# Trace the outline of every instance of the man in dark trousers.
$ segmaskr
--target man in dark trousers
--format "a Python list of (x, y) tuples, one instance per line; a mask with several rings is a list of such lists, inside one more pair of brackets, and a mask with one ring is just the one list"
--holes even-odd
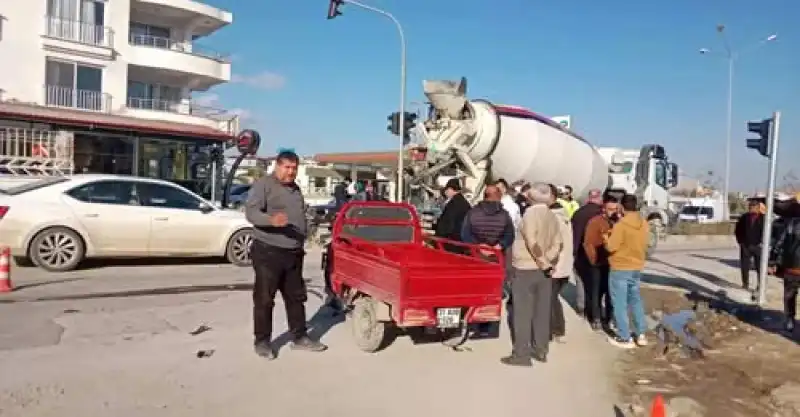
[(760, 283), (759, 269), (763, 229), (764, 225), (764, 216), (759, 209), (759, 203), (753, 199), (749, 203), (749, 210), (747, 214), (741, 216), (737, 222), (735, 228), (735, 234), (736, 240), (740, 248), (740, 262), (741, 280), (742, 288), (746, 290), (750, 289), (750, 271), (755, 265), (758, 279), (757, 290)]
[(251, 247), (251, 254), (255, 276), (253, 295), (253, 310), (255, 350), (258, 355), (270, 360), (277, 358), (272, 343), (274, 297), (279, 290), (285, 305), (289, 330), (293, 336), (292, 349), (318, 352), (326, 350), (327, 346), (310, 338), (307, 334), (305, 304), (307, 300), (306, 286), (302, 274), (305, 251), (303, 247), (307, 231), (303, 195), (295, 181), (299, 162), (298, 156), (294, 152), (286, 151), (278, 155), (273, 173), (259, 178), (250, 189), (245, 210), (246, 218), (254, 227), (254, 240)]
[[(461, 234), (461, 240), (466, 243), (479, 244), (488, 248), (499, 249), (505, 254), (514, 242), (515, 230), (510, 214), (503, 208), (502, 201), (503, 193), (500, 188), (495, 185), (488, 185), (485, 190), (483, 200), (470, 209), (463, 223)], [(488, 335), (490, 328), (489, 324), (481, 324), (478, 328), (479, 337)]]
[(573, 246), (574, 264), (575, 270), (578, 276), (576, 280), (576, 301), (578, 314), (581, 315), (585, 314), (586, 300), (590, 298), (591, 286), (586, 284), (591, 282), (591, 269), (582, 245), (584, 238), (587, 225), (592, 218), (602, 213), (603, 196), (600, 190), (595, 189), (590, 191), (584, 205), (574, 212), (571, 219), (573, 234)]
[(462, 194), (461, 186), (458, 179), (453, 178), (448, 181), (443, 191), (444, 196), (446, 200), (444, 208), (437, 221), (434, 228), (435, 236), (449, 239), (459, 241), (461, 240), (461, 231), (465, 217), (471, 208), (470, 204)]
[(782, 277), (784, 282), (784, 312), (785, 318), (784, 327), (786, 331), (791, 333), (795, 330), (797, 314), (797, 300), (800, 287), (800, 218), (796, 217), (786, 218), (785, 226), (778, 236), (770, 254), (769, 265), (769, 273)]

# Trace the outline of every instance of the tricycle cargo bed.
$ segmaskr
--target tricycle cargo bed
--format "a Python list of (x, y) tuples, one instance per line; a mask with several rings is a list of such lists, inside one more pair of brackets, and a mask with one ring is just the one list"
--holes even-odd
[(344, 206), (334, 224), (329, 259), (331, 289), (348, 305), (361, 296), (366, 296), (378, 303), (389, 307), (385, 319), (393, 321), (400, 327), (421, 326), (451, 326), (459, 311), (463, 323), (499, 321), (504, 271), (503, 255), (499, 250), (482, 248), (457, 242), (423, 236), (415, 208), (406, 204), (367, 202), (354, 202)]

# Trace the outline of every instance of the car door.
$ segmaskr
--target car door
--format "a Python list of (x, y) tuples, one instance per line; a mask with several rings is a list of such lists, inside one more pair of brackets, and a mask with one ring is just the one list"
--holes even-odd
[(149, 247), (152, 255), (174, 255), (178, 256), (187, 255), (215, 255), (221, 245), (221, 241), (228, 231), (228, 224), (223, 218), (214, 215), (214, 212), (202, 212), (201, 207), (205, 205), (205, 201), (181, 188), (172, 185), (157, 183), (145, 183), (140, 190), (141, 203), (150, 209), (151, 215), (151, 230)]
[(65, 192), (64, 202), (72, 209), (86, 231), (96, 254), (102, 256), (144, 256), (148, 253), (151, 217), (148, 209), (139, 205), (136, 189), (136, 182), (120, 180), (98, 180), (80, 185)]

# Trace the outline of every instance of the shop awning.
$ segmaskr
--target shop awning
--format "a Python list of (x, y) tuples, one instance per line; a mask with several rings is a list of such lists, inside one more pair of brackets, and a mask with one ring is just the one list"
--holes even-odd
[(154, 134), (188, 138), (201, 138), (213, 140), (228, 141), (233, 136), (209, 127), (198, 125), (164, 121), (147, 120), (124, 116), (75, 110), (46, 107), (28, 104), (0, 102), (0, 118), (87, 128), (92, 129), (103, 129), (115, 131), (135, 132), (142, 134)]
[(306, 167), (306, 176), (314, 178), (330, 178), (341, 179), (344, 177), (339, 173), (333, 169), (322, 167)]

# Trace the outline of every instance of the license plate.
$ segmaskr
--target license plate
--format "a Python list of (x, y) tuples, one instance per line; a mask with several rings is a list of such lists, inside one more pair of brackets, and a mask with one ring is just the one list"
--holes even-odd
[(461, 322), (461, 308), (438, 308), (437, 311), (437, 323), (438, 327), (443, 328), (455, 328), (460, 326)]

